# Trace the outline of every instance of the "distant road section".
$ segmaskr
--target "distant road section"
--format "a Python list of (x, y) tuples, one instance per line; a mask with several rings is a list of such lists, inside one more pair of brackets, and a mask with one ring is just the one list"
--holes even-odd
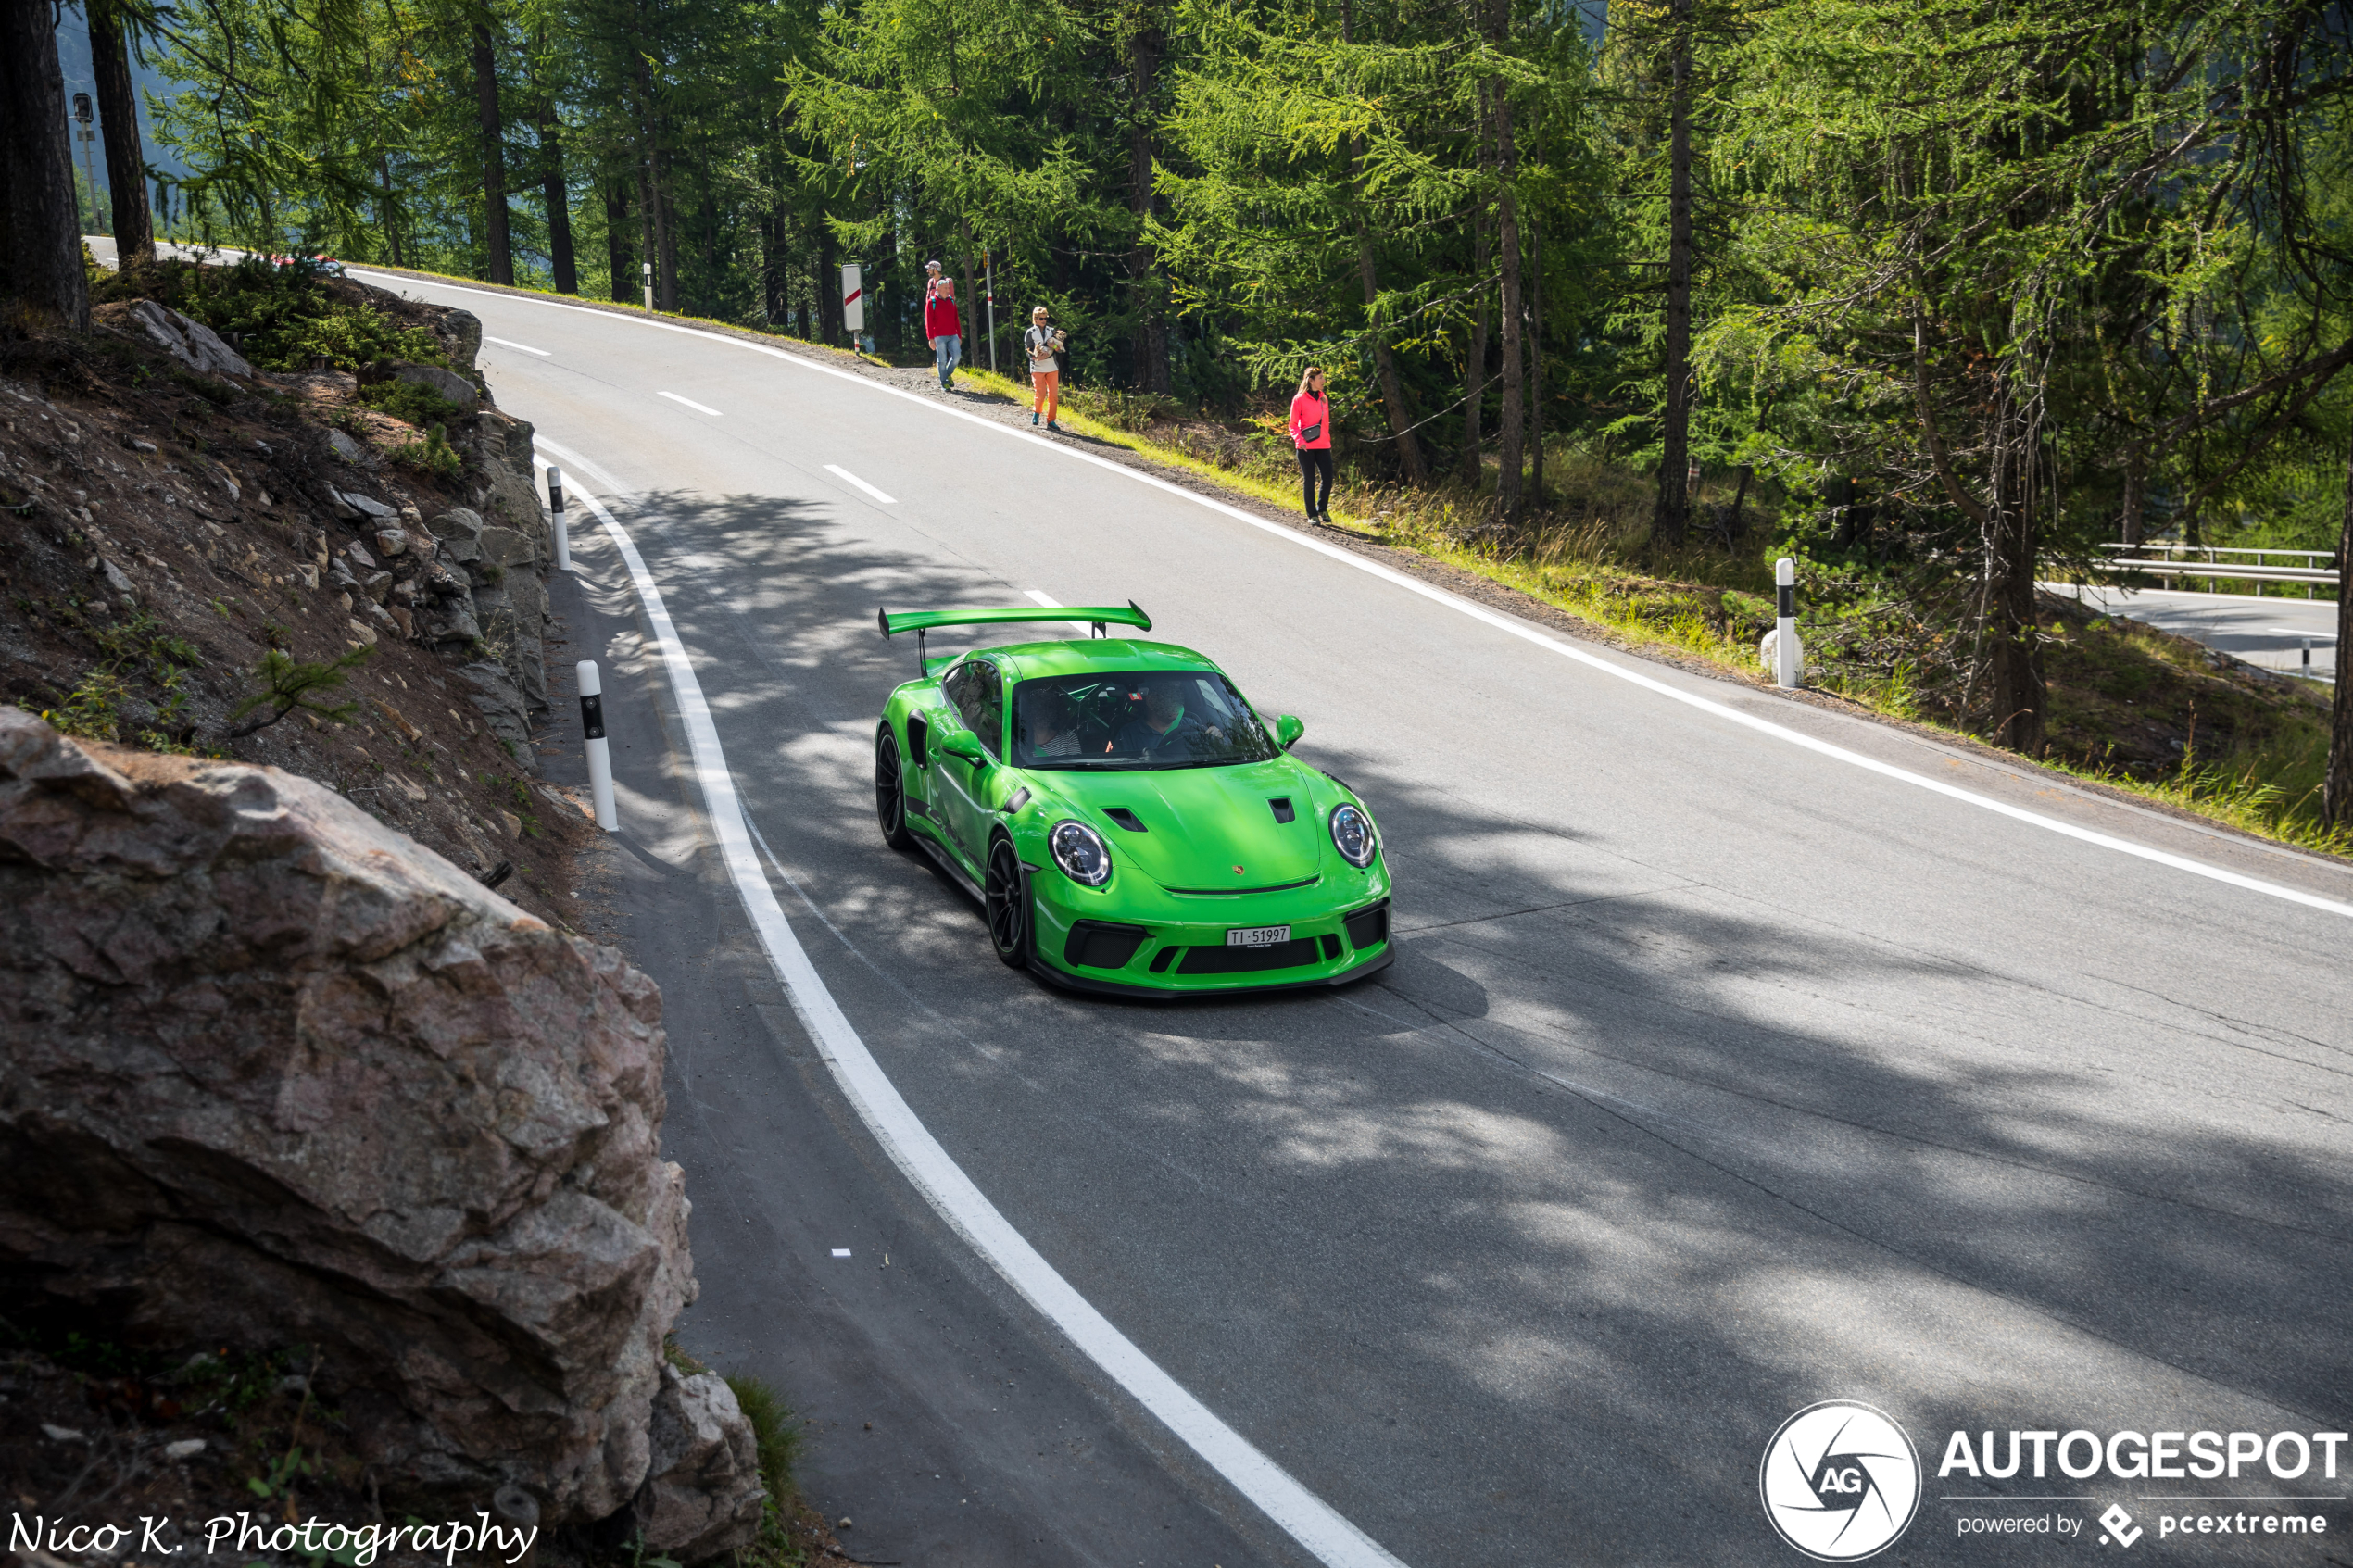
[(2192, 638), (2257, 666), (2295, 673), (2302, 672), (2303, 639), (2311, 638), (2310, 674), (2323, 680), (2334, 680), (2336, 605), (2332, 597), (2297, 597), (2224, 595), (2170, 590), (2147, 590), (2051, 583), (2043, 585), (2050, 592), (2084, 600), (2108, 613), (2138, 620), (2168, 632)]

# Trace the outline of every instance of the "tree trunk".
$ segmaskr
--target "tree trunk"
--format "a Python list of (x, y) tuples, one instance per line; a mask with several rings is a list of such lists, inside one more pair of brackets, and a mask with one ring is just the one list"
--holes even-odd
[[(1470, 213), (1471, 245), (1476, 295), (1466, 362), (1466, 390), (1461, 450), (1463, 470), (1474, 494), (1481, 479), (1483, 446), (1481, 431), (1489, 345), (1489, 286), (1485, 276), (1489, 267), (1488, 232), (1484, 220), (1483, 200), (1475, 197)], [(1484, 173), (1485, 138), (1482, 132), (1479, 160)]]
[(821, 220), (818, 230), (818, 243), (815, 257), (815, 293), (822, 342), (838, 342), (845, 334), (837, 243), (833, 232)]
[[(1428, 473), (1396, 370), (1393, 353), (1373, 311), (1379, 291), (1371, 239), (1360, 204), (1355, 218), (1360, 278), (1365, 300), (1367, 330), (1373, 333), (1372, 344), (1377, 375), (1398, 461), (1407, 482), (1419, 488), (1427, 484)], [(1360, 139), (1351, 137), (1348, 173), (1352, 199), (1362, 203), (1358, 173), (1363, 150)], [(1342, 44), (1353, 43), (1353, 6), (1351, 2), (1342, 8)]]
[(1528, 352), (1529, 390), (1529, 421), (1530, 435), (1530, 482), (1533, 497), (1541, 507), (1545, 497), (1543, 431), (1542, 276), (1541, 220), (1532, 215), (1529, 221), (1528, 293), (1529, 296)]
[(1153, 274), (1157, 258), (1143, 234), (1153, 209), (1153, 127), (1158, 74), (1164, 45), (1156, 10), (1149, 10), (1130, 36), (1129, 193), (1135, 232), (1127, 257), (1131, 309), (1134, 320), (1130, 338), (1134, 383), (1139, 391), (1164, 395), (1171, 391), (1167, 320)]
[(1655, 534), (1663, 544), (1679, 547), (1686, 539), (1690, 513), (1687, 475), (1689, 458), (1692, 220), (1690, 123), (1692, 0), (1673, 0), (1671, 43), (1669, 240), (1665, 359), (1665, 409)]
[(679, 307), (678, 277), (677, 217), (669, 177), (672, 169), (668, 157), (658, 152), (655, 162), (656, 295), (660, 310), (675, 313)]
[(2126, 452), (2121, 508), (2121, 543), (2131, 546), (2139, 546), (2144, 541), (2145, 476), (2145, 460), (2139, 448), (2131, 448)]
[(392, 267), (400, 267), (405, 265), (397, 220), (388, 154), (380, 149), (378, 156), (379, 178), (377, 199), (380, 220)]
[[(1515, 191), (1516, 156), (1509, 95), (1500, 82), (1492, 86), (1499, 189), (1497, 242), (1501, 273), (1501, 361), (1498, 371), (1502, 393), (1498, 436), (1499, 468), (1496, 495), (1499, 519), (1516, 522), (1521, 508), (1525, 429), (1522, 354), (1522, 289), (1519, 239)], [(1499, 6), (1498, 16), (1509, 15)]]
[(2331, 740), (2322, 787), (2322, 817), (2324, 823), (2336, 828), (2353, 828), (2353, 453), (2348, 454), (2346, 496), (2336, 563), (2339, 579)]
[(484, 234), (487, 280), (495, 283), (512, 284), (513, 277), (503, 137), (494, 44), (486, 18), (478, 12), (472, 26), (472, 64), (476, 89), (480, 157), (485, 216)]
[(607, 176), (597, 181), (605, 214), (610, 297), (617, 303), (635, 300), (635, 258), (628, 236), (631, 220), (631, 206), (628, 182), (624, 178)]
[(1996, 468), (1996, 492), (1990, 520), (1993, 535), (1987, 633), (1990, 639), (1994, 734), (1996, 744), (2030, 757), (2040, 755), (2044, 740), (2046, 695), (2040, 661), (2034, 602), (2037, 534), (2032, 455), (2038, 436), (2030, 424), (2009, 418)]
[(129, 67), (126, 40), (119, 15), (107, 0), (85, 0), (95, 91), (102, 130), (119, 265), (124, 270), (154, 260), (154, 243), (146, 199), (145, 170), (137, 111), (137, 99)]
[(647, 290), (652, 276), (648, 269), (657, 257), (656, 238), (657, 217), (651, 156), (649, 151), (638, 160), (636, 171), (637, 273), (631, 280), (627, 301), (652, 308), (654, 296)]
[(548, 232), (553, 287), (560, 294), (578, 295), (579, 289), (573, 236), (569, 213), (568, 188), (564, 173), (560, 125), (552, 102), (544, 98), (539, 106), (538, 127), (542, 157), (542, 178)]
[(0, 262), (7, 270), (0, 288), (79, 331), (91, 324), (87, 281), (81, 259), (77, 198), (52, 12), (44, 0), (0, 0)]

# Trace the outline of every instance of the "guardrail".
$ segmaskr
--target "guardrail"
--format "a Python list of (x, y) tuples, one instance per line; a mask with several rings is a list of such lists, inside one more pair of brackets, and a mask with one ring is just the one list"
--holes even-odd
[[(2255, 583), (2259, 596), (2264, 583), (2305, 584), (2309, 598), (2311, 586), (2338, 587), (2339, 572), (2312, 563), (2331, 559), (2334, 552), (2321, 551), (2238, 548), (2167, 544), (2122, 545), (2101, 545), (2110, 568), (2162, 577), (2247, 582)], [(2271, 558), (2301, 558), (2304, 566), (2272, 565)], [(2225, 557), (2256, 558), (2251, 560), (2224, 560)]]

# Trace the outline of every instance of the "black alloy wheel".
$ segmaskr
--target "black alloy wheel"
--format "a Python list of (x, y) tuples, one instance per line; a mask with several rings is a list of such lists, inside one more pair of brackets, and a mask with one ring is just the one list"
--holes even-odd
[(900, 758), (896, 740), (887, 721), (880, 729), (876, 744), (875, 771), (876, 816), (887, 846), (899, 851), (912, 848), (914, 840), (906, 826), (906, 805)]
[(984, 905), (993, 947), (1001, 961), (1015, 969), (1026, 967), (1029, 940), (1030, 909), (1021, 864), (1010, 839), (1000, 835), (994, 840), (988, 859)]

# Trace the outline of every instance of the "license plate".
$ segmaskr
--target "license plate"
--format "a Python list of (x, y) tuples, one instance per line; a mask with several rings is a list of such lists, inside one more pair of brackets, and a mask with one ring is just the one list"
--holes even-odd
[(1287, 925), (1265, 927), (1229, 929), (1226, 944), (1230, 947), (1254, 947), (1285, 944), (1290, 940), (1290, 928)]

